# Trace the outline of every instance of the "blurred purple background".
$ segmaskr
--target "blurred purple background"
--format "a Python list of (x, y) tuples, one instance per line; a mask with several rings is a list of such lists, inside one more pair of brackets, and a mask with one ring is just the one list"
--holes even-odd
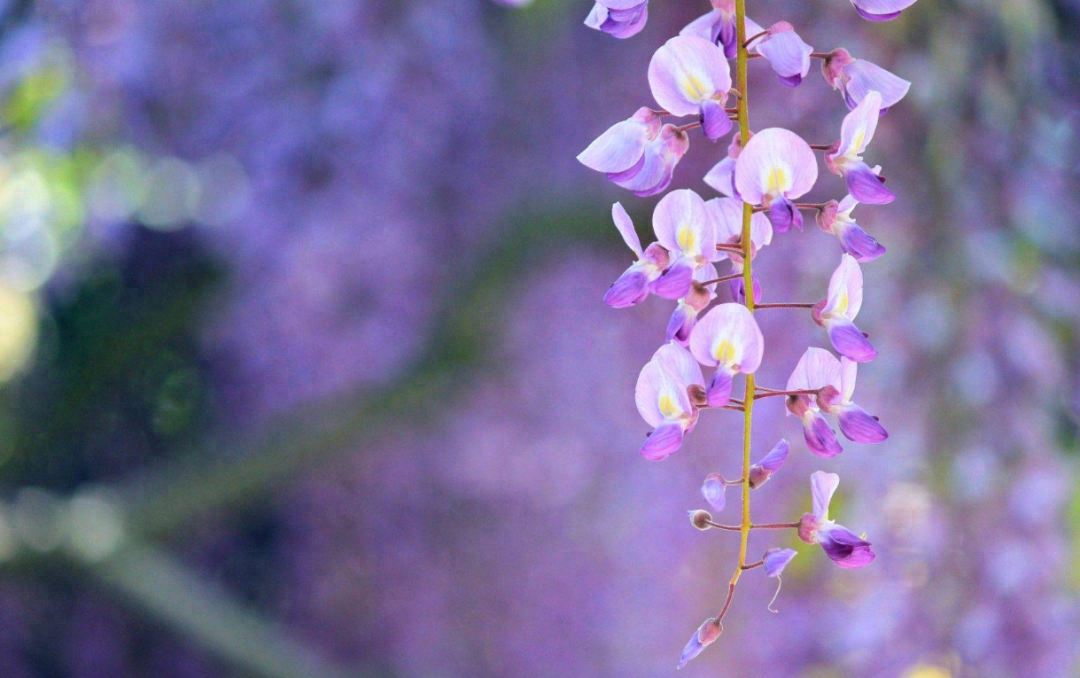
[[(645, 31), (623, 42), (584, 27), (586, 0), (539, 0), (516, 10), (485, 0), (94, 0), (0, 3), (0, 282), (0, 674), (3, 678), (440, 677), (672, 676), (682, 644), (723, 598), (738, 538), (690, 528), (705, 473), (738, 474), (740, 434), (736, 414), (709, 412), (679, 455), (651, 464), (635, 453), (647, 428), (632, 403), (635, 376), (661, 340), (671, 305), (655, 298), (629, 311), (608, 310), (600, 297), (630, 260), (609, 219), (610, 203), (620, 199), (643, 229), (657, 199), (637, 199), (579, 165), (573, 157), (610, 124), (651, 103), (645, 72), (652, 51), (708, 7), (706, 0), (655, 2)], [(1076, 490), (1080, 300), (1080, 5), (1073, 0), (922, 0), (895, 23), (867, 24), (844, 0), (747, 0), (758, 23), (788, 20), (821, 52), (840, 45), (915, 82), (911, 94), (880, 123), (874, 149), (901, 199), (887, 209), (862, 208), (859, 220), (890, 252), (866, 267), (864, 322), (882, 356), (860, 371), (860, 400), (893, 434), (883, 446), (852, 446), (831, 462), (810, 455), (778, 398), (755, 409), (755, 456), (784, 436), (793, 442), (790, 463), (754, 497), (754, 520), (793, 520), (809, 509), (808, 474), (820, 468), (842, 476), (836, 509), (846, 525), (872, 535), (878, 558), (871, 567), (847, 573), (792, 537), (752, 534), (751, 554), (776, 544), (799, 549), (771, 615), (772, 580), (744, 576), (721, 639), (681, 673), (692, 676), (990, 678), (1076, 676), (1080, 668), (1080, 502)], [(789, 126), (815, 142), (832, 139), (846, 109), (816, 71), (794, 92), (751, 63), (752, 124)], [(834, 240), (812, 226), (777, 238), (756, 264), (768, 301), (821, 299), (837, 254)], [(823, 341), (819, 329), (776, 311), (761, 317), (768, 348), (760, 381), (781, 387), (805, 346)], [(672, 186), (714, 196), (700, 178), (726, 151), (695, 136)], [(809, 198), (834, 198), (840, 180), (825, 175)]]

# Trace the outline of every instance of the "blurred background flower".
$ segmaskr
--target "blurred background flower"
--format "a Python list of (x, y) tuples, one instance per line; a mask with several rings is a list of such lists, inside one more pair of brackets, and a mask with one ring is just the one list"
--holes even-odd
[[(627, 197), (573, 160), (600, 131), (650, 101), (644, 70), (654, 49), (707, 9), (707, 2), (657, 3), (642, 34), (623, 42), (581, 26), (590, 2), (455, 0), (10, 1), (0, 3), (0, 554), (0, 674), (5, 677), (642, 676), (672, 673), (687, 635), (717, 606), (735, 542), (686, 524), (705, 474), (734, 472), (739, 433), (725, 414), (705, 419), (679, 455), (655, 465), (636, 455), (645, 431), (631, 399), (635, 375), (661, 340), (670, 305), (654, 299), (631, 310), (610, 311), (600, 299), (627, 259), (607, 214), (617, 198), (644, 224), (656, 200)], [(1080, 5), (1072, 0), (922, 0), (893, 24), (867, 26), (840, 0), (752, 0), (751, 15), (765, 25), (788, 19), (815, 48), (843, 46), (917, 83), (909, 97), (883, 120), (874, 142), (900, 198), (890, 210), (860, 212), (859, 220), (890, 252), (866, 268), (868, 303), (859, 320), (882, 355), (860, 374), (860, 402), (887, 423), (892, 438), (876, 448), (853, 446), (825, 468), (848, 478), (834, 502), (846, 525), (875, 535), (876, 563), (855, 573), (838, 573), (812, 546), (753, 537), (750, 548), (795, 547), (775, 616), (765, 610), (774, 582), (748, 576), (720, 641), (685, 670), (689, 675), (839, 677), (1076, 676), (1080, 609), (1080, 495), (1075, 490), (1080, 381), (1080, 198)], [(754, 126), (789, 125), (813, 141), (831, 139), (845, 110), (816, 73), (793, 94), (766, 68), (752, 73)], [(836, 258), (833, 237), (812, 229), (779, 237), (756, 267), (770, 300), (821, 298)], [(755, 457), (785, 436), (793, 442), (789, 463), (759, 492), (755, 517), (789, 521), (810, 508), (805, 478), (818, 468), (780, 402), (761, 403)], [(761, 381), (781, 385), (807, 343), (823, 341), (818, 328), (763, 315), (769, 350)], [(727, 150), (695, 136), (672, 184), (713, 196), (700, 178)], [(841, 180), (825, 177), (809, 199), (831, 199)]]

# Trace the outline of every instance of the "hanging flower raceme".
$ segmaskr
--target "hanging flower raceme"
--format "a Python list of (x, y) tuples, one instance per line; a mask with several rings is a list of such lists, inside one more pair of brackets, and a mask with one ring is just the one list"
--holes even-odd
[(867, 362), (875, 358), (877, 353), (864, 334), (853, 322), (861, 308), (863, 297), (863, 277), (858, 262), (850, 255), (844, 253), (830, 280), (827, 298), (815, 306), (812, 311), (814, 320), (828, 331), (829, 339), (836, 351), (856, 362)]
[(787, 457), (790, 447), (788, 441), (781, 439), (773, 449), (758, 462), (750, 467), (749, 484), (751, 489), (755, 489), (769, 480), (772, 474), (781, 468)]
[(668, 266), (670, 259), (668, 251), (658, 243), (652, 243), (646, 250), (642, 250), (641, 244), (631, 219), (620, 203), (615, 203), (612, 208), (612, 218), (625, 243), (637, 256), (637, 260), (628, 267), (609, 289), (604, 297), (605, 303), (614, 308), (625, 308), (641, 302), (647, 297), (653, 284)]
[(882, 97), (881, 108), (882, 114), (901, 100), (906, 95), (911, 83), (872, 63), (865, 60), (853, 58), (846, 49), (839, 48), (829, 53), (822, 62), (822, 72), (827, 82), (834, 88), (841, 92), (849, 109), (854, 109), (870, 91), (878, 91)]
[(700, 366), (686, 349), (676, 344), (670, 343), (661, 347), (641, 370), (635, 389), (635, 399), (638, 410), (642, 417), (654, 430), (648, 437), (640, 451), (645, 458), (652, 460), (662, 460), (680, 448), (685, 433), (691, 430), (697, 422), (698, 411), (691, 401), (688, 391), (690, 387), (704, 388), (704, 380)]
[[(819, 456), (826, 458), (834, 457), (843, 451), (833, 431), (821, 413), (816, 398), (809, 395), (788, 396), (786, 403), (788, 412), (801, 420), (804, 428), (804, 439), (809, 450)], [(840, 374), (839, 363), (831, 353), (823, 349), (810, 347), (803, 355), (788, 380), (786, 389), (790, 391), (819, 391), (827, 386), (840, 384)]]
[(841, 139), (824, 156), (826, 166), (830, 171), (844, 178), (850, 193), (857, 201), (872, 204), (889, 204), (897, 197), (884, 186), (885, 180), (880, 174), (880, 168), (871, 168), (862, 159), (862, 155), (872, 139), (877, 126), (881, 104), (881, 94), (876, 91), (870, 91), (862, 100), (843, 120), (841, 131)]
[(744, 201), (766, 207), (773, 226), (779, 233), (786, 233), (793, 225), (801, 230), (803, 221), (800, 213), (793, 201), (804, 195), (813, 187), (818, 175), (817, 162), (812, 149), (802, 138), (789, 130), (778, 128), (768, 128), (754, 135), (739, 154), (735, 169), (735, 187)]
[(716, 298), (716, 283), (704, 284), (719, 277), (715, 267), (711, 262), (701, 266), (694, 271), (692, 284), (686, 295), (680, 299), (668, 323), (666, 330), (666, 337), (668, 341), (674, 341), (684, 346), (688, 346), (690, 333), (696, 324), (698, 314), (710, 305)]
[(740, 133), (736, 131), (728, 147), (727, 155), (705, 175), (704, 182), (725, 196), (739, 198), (739, 194), (735, 187), (734, 180), (736, 161), (742, 149)]
[(649, 84), (655, 100), (670, 113), (677, 116), (697, 115), (707, 139), (715, 141), (730, 131), (732, 124), (725, 107), (727, 96), (732, 84), (729, 65), (722, 51), (713, 43), (695, 36), (678, 36), (671, 39), (654, 54), (650, 62), (648, 73)]
[(648, 14), (648, 0), (596, 0), (592, 9), (585, 20), (585, 25), (591, 28), (605, 32), (617, 38), (623, 39), (631, 37), (641, 31), (647, 22)]
[[(713, 10), (693, 21), (680, 31), (680, 35), (688, 35), (702, 38), (714, 44), (721, 45), (726, 58), (730, 59), (736, 57), (738, 47), (735, 14), (735, 0), (712, 0)], [(762, 32), (762, 27), (747, 17), (745, 23), (746, 30), (744, 35), (751, 36)]]
[[(706, 202), (706, 206), (715, 225), (717, 244), (737, 245), (741, 242), (743, 202), (734, 198), (716, 198)], [(756, 257), (758, 251), (771, 243), (773, 234), (772, 225), (763, 214), (758, 213), (751, 216), (751, 258)], [(731, 274), (742, 274), (744, 264), (742, 255), (729, 250), (719, 251), (718, 259), (728, 258), (732, 263)], [(745, 280), (740, 277), (728, 281), (733, 299), (740, 303), (745, 303)], [(752, 275), (755, 303), (761, 300), (762, 290), (756, 275)]]
[(839, 383), (831, 383), (823, 388), (816, 398), (821, 410), (827, 414), (835, 415), (841, 432), (851, 441), (860, 443), (873, 444), (882, 442), (888, 438), (888, 433), (876, 418), (869, 414), (851, 400), (855, 388), (858, 363), (842, 357), (839, 362)]
[(901, 11), (913, 5), (918, 0), (851, 0), (851, 3), (862, 17), (868, 20), (880, 22), (893, 20), (899, 16)]
[(792, 87), (798, 86), (809, 73), (813, 48), (800, 38), (790, 23), (782, 21), (774, 24), (768, 29), (767, 34), (753, 43), (753, 50), (767, 60), (783, 84)]
[(716, 367), (715, 371), (706, 388), (705, 401), (709, 407), (723, 407), (729, 403), (734, 374), (752, 374), (758, 369), (763, 355), (763, 336), (752, 314), (745, 306), (735, 303), (726, 303), (711, 309), (698, 322), (691, 333), (690, 342), (690, 351), (701, 364)]
[(706, 646), (716, 641), (721, 635), (723, 628), (718, 619), (714, 618), (710, 618), (705, 621), (694, 633), (682, 652), (677, 669), (681, 669), (691, 660), (700, 654)]
[(874, 560), (875, 555), (871, 549), (871, 543), (829, 519), (828, 512), (831, 499), (839, 483), (839, 478), (837, 474), (818, 471), (811, 475), (812, 508), (814, 512), (805, 514), (800, 521), (798, 529), (799, 536), (804, 542), (820, 544), (829, 558), (842, 568), (855, 569), (867, 565)]
[(860, 262), (868, 262), (880, 257), (886, 252), (886, 248), (865, 232), (855, 221), (851, 215), (858, 202), (853, 196), (847, 195), (839, 202), (830, 199), (817, 214), (817, 222), (822, 230), (838, 237), (842, 250)]

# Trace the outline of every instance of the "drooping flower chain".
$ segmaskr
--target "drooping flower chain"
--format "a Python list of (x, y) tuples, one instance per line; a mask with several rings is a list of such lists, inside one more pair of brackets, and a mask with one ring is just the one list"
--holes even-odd
[[(811, 475), (812, 511), (789, 523), (755, 524), (750, 521), (750, 492), (762, 486), (783, 464), (789, 452), (789, 442), (781, 440), (755, 464), (750, 464), (753, 401), (784, 396), (788, 413), (800, 419), (807, 449), (826, 459), (843, 451), (827, 416), (834, 417), (843, 436), (856, 443), (880, 443), (889, 436), (881, 423), (852, 400), (858, 364), (873, 360), (878, 353), (854, 322), (862, 304), (863, 283), (860, 265), (882, 256), (886, 249), (858, 225), (852, 214), (858, 204), (884, 205), (895, 199), (878, 167), (863, 160), (881, 114), (905, 97), (910, 83), (870, 62), (854, 58), (843, 48), (817, 53), (784, 21), (764, 29), (745, 16), (745, 0), (711, 0), (712, 10), (690, 24), (656, 51), (647, 70), (650, 88), (660, 110), (644, 107), (604, 132), (578, 156), (579, 161), (639, 196), (659, 195), (668, 188), (677, 164), (690, 147), (689, 132), (698, 127), (711, 142), (733, 134), (725, 156), (703, 179), (722, 196), (706, 201), (691, 189), (673, 190), (660, 200), (653, 213), (654, 242), (643, 248), (631, 219), (619, 202), (611, 208), (614, 223), (636, 258), (603, 297), (608, 306), (622, 309), (642, 302), (651, 294), (677, 302), (666, 331), (667, 341), (641, 370), (634, 395), (639, 412), (652, 429), (639, 452), (647, 459), (659, 462), (678, 450), (705, 409), (728, 409), (744, 413), (743, 473), (734, 481), (714, 472), (706, 477), (700, 491), (714, 512), (724, 511), (726, 486), (742, 487), (742, 517), (739, 525), (723, 525), (704, 509), (689, 512), (693, 527), (741, 533), (739, 559), (720, 612), (696, 629), (678, 661), (680, 668), (719, 637), (741, 572), (758, 568), (777, 579), (797, 552), (792, 549), (768, 548), (757, 562), (747, 562), (747, 540), (750, 529), (795, 529), (803, 542), (820, 544), (828, 557), (842, 568), (862, 568), (876, 558), (869, 541), (831, 520), (827, 509), (840, 480), (836, 474), (819, 471)], [(799, 86), (817, 58), (826, 82), (840, 92), (849, 110), (835, 143), (812, 145), (788, 129), (770, 128), (751, 133), (748, 117), (747, 64), (753, 58), (764, 58), (785, 86)], [(777, 234), (803, 228), (803, 211), (814, 212), (820, 229), (838, 238), (842, 253), (823, 300), (817, 303), (761, 303), (762, 287), (751, 269), (754, 258)], [(813, 321), (823, 328), (834, 351), (810, 346), (801, 358), (783, 390), (755, 385), (754, 375), (762, 361), (765, 341), (753, 314), (756, 309), (807, 309)], [(639, 33), (648, 19), (648, 0), (596, 0), (585, 25), (624, 39)], [(845, 179), (847, 195), (824, 203), (798, 202), (815, 184), (819, 173), (815, 151), (823, 151), (826, 169)], [(890, 21), (917, 0), (850, 0), (860, 15), (871, 21)], [(732, 397), (735, 376), (742, 374), (746, 382), (743, 398)], [(722, 282), (727, 282), (733, 302), (716, 304)], [(663, 122), (663, 117), (690, 117), (692, 121), (682, 126)], [(721, 275), (716, 265), (729, 260), (731, 272)], [(733, 88), (729, 58), (736, 61), (736, 82)], [(713, 369), (707, 380), (701, 366)]]

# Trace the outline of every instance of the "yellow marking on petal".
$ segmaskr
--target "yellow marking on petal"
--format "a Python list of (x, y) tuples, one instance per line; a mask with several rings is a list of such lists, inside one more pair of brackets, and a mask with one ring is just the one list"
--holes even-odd
[(773, 166), (769, 171), (765, 193), (772, 195), (780, 195), (790, 187), (789, 179), (786, 171), (783, 167), (777, 166)]
[(719, 363), (727, 365), (734, 363), (736, 356), (736, 348), (730, 340), (724, 340), (719, 343), (714, 350), (714, 356)]
[(677, 232), (677, 241), (681, 249), (688, 254), (696, 254), (697, 244), (696, 234), (692, 228), (688, 225), (682, 225)]
[(846, 291), (841, 293), (837, 300), (836, 304), (833, 310), (833, 313), (840, 314), (846, 314), (850, 303), (848, 295)]
[(848, 154), (853, 156), (858, 154), (863, 145), (866, 134), (866, 124), (860, 126), (853, 137), (851, 145), (848, 150)]
[(707, 98), (707, 91), (705, 85), (692, 74), (686, 74), (681, 84), (685, 96), (692, 102), (699, 103)]
[(660, 396), (658, 405), (661, 413), (664, 417), (670, 419), (682, 413), (675, 400), (668, 394), (664, 394)]

